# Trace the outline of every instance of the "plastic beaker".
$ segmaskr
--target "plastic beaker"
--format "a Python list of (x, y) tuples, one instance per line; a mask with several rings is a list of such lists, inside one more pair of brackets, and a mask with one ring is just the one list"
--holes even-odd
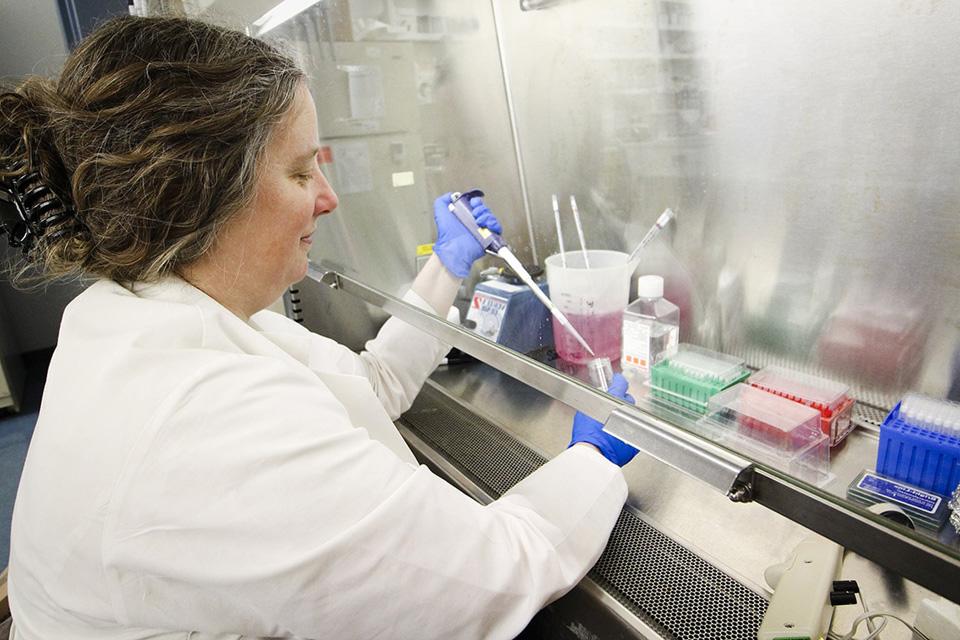
[(613, 362), (618, 362), (621, 354), (622, 313), (628, 302), (631, 275), (635, 264), (628, 263), (628, 254), (616, 251), (600, 250), (587, 250), (590, 268), (586, 268), (583, 251), (569, 251), (564, 254), (566, 266), (562, 262), (560, 253), (550, 256), (545, 261), (550, 297), (596, 354), (591, 356), (554, 317), (553, 328), (556, 350), (560, 358), (568, 362), (584, 364), (596, 358), (607, 357)]

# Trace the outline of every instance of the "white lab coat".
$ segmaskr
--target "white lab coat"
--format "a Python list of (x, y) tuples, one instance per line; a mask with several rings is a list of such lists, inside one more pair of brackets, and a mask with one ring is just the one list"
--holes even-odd
[[(491, 505), (481, 506), (415, 462), (390, 420), (406, 409), (444, 352), (443, 344), (393, 318), (359, 355), (276, 314), (262, 311), (245, 323), (185, 281), (173, 278), (131, 290), (106, 280), (94, 284), (67, 307), (17, 498), (13, 522), (9, 589), (17, 637), (25, 640), (220, 639), (245, 637), (356, 638), (512, 638), (541, 607), (576, 584), (600, 555), (627, 493), (620, 469), (583, 446), (565, 451)], [(427, 305), (410, 292), (407, 301)]]

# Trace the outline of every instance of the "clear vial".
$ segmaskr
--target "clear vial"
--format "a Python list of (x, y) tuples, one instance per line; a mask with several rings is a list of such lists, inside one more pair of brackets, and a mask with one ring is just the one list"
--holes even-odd
[(677, 351), (679, 336), (679, 308), (667, 300), (663, 298), (663, 279), (659, 276), (643, 276), (638, 279), (638, 297), (623, 311), (621, 369), (625, 375), (642, 378), (649, 378), (651, 367)]
[(592, 359), (587, 366), (590, 381), (593, 386), (607, 392), (613, 376), (612, 365), (610, 359), (605, 357)]

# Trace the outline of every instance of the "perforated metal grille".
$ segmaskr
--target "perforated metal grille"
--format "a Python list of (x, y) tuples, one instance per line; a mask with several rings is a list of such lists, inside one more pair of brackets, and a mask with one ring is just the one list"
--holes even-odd
[(854, 410), (852, 419), (854, 423), (863, 426), (879, 428), (886, 416), (888, 412), (879, 408), (861, 403), (854, 404)]
[(675, 542), (627, 510), (619, 518), (604, 553), (590, 574), (596, 582), (647, 623), (667, 637), (685, 640), (755, 639), (767, 605), (766, 601), (701, 558)]
[(519, 443), (490, 422), (474, 415), (436, 391), (426, 387), (415, 401), (411, 409), (402, 416), (400, 421), (445, 454), (490, 495), (497, 498), (546, 461), (543, 458)]
[[(642, 520), (636, 513), (625, 509), (620, 515), (604, 553), (589, 575), (594, 581), (647, 624), (668, 638), (679, 640), (754, 640), (767, 605), (764, 599)], [(498, 497), (545, 462), (543, 458), (517, 441), (491, 422), (477, 416), (436, 390), (427, 386), (400, 421), (443, 454), (493, 497)]]

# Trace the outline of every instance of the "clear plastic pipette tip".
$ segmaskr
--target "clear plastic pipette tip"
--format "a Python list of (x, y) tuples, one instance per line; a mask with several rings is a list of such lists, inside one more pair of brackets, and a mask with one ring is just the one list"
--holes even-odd
[(502, 247), (497, 253), (514, 271), (549, 310), (577, 341), (583, 347), (588, 351), (592, 357), (596, 355), (592, 349), (555, 304), (547, 297), (508, 247)]
[(946, 400), (928, 397), (920, 394), (908, 393), (902, 401), (900, 410), (902, 416), (906, 418), (909, 423), (928, 430), (954, 437), (960, 437), (960, 404)]

